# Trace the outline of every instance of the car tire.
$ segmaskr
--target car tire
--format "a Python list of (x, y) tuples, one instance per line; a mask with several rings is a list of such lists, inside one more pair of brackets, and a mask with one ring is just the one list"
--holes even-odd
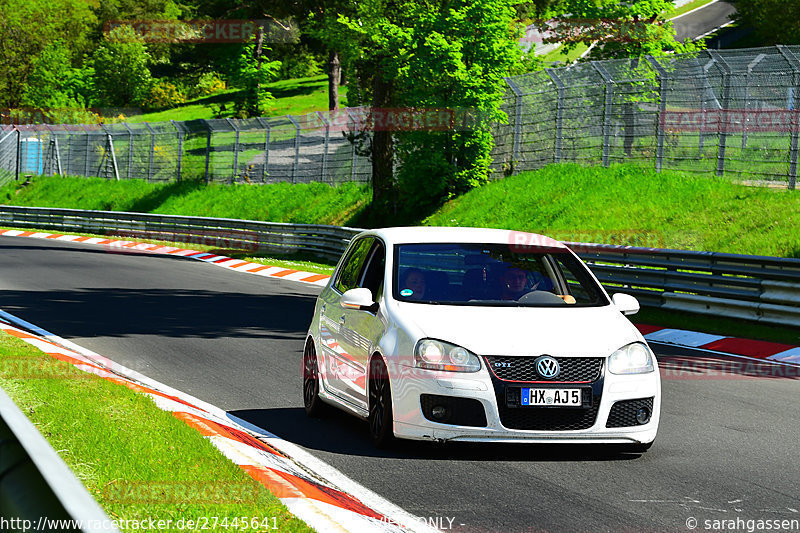
[(389, 377), (385, 364), (380, 357), (374, 357), (370, 364), (369, 389), (369, 410), (368, 421), (371, 441), (378, 448), (386, 448), (394, 441), (391, 391)]
[(313, 340), (309, 339), (306, 344), (303, 360), (303, 395), (305, 411), (307, 416), (317, 418), (323, 416), (327, 407), (320, 398), (319, 393), (320, 382), (318, 366), (318, 361)]

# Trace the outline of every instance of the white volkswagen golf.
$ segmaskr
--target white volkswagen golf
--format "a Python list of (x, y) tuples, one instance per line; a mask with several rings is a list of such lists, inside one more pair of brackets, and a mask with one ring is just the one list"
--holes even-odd
[(641, 334), (624, 316), (640, 309), (635, 297), (619, 293), (610, 298), (584, 263), (563, 243), (539, 235), (491, 229), (418, 227), (364, 231), (354, 238), (340, 260), (329, 283), (318, 298), (304, 349), (303, 390), (307, 415), (320, 416), (328, 403), (369, 421), (370, 436), (377, 446), (384, 446), (394, 437), (416, 440), (619, 444), (632, 451), (645, 451), (656, 438), (660, 409), (660, 380), (656, 359)]

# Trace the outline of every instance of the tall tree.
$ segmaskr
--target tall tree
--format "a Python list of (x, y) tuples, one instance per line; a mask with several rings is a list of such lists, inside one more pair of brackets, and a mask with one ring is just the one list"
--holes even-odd
[(91, 34), (97, 22), (92, 9), (97, 0), (5, 0), (0, 3), (0, 107), (16, 107), (21, 105), (28, 81), (38, 57), (46, 47), (59, 38), (69, 45), (71, 59), (75, 60), (91, 48)]
[(503, 77), (518, 63), (521, 53), (517, 42), (519, 31), (513, 20), (514, 10), (511, 0), (486, 0), (479, 2), (464, 0), (365, 0), (356, 5), (356, 17), (340, 17), (340, 21), (353, 35), (353, 45), (345, 52), (357, 69), (358, 86), (348, 89), (348, 97), (372, 103), (374, 114), (391, 107), (400, 107), (399, 112), (412, 119), (410, 125), (393, 129), (385, 119), (382, 128), (375, 117), (372, 148), (373, 183), (373, 209), (421, 212), (433, 208), (449, 195), (461, 193), (487, 180), (493, 139), (489, 130), (491, 122), (506, 118), (499, 108), (503, 90)]
[(800, 0), (732, 0), (738, 12), (735, 16), (740, 25), (753, 28), (758, 41), (762, 46), (779, 44), (792, 45), (800, 44)]

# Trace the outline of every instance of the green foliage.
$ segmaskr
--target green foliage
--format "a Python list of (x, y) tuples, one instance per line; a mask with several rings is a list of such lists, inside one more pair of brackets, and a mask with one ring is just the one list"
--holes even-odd
[(273, 80), (280, 67), (280, 61), (269, 61), (263, 54), (270, 49), (264, 48), (261, 55), (257, 55), (257, 46), (251, 43), (241, 46), (231, 62), (229, 69), (229, 78), (233, 85), (242, 89), (239, 97), (236, 102), (237, 118), (243, 118), (262, 115), (267, 108), (268, 104), (273, 97), (266, 87), (267, 83)]
[(104, 37), (103, 41), (93, 54), (90, 63), (93, 69), (97, 103), (102, 106), (137, 106), (142, 104), (150, 92), (153, 82), (148, 66), (150, 56), (142, 39), (128, 26), (121, 26), (112, 30)]
[(29, 79), (37, 62), (41, 65), (41, 52), (59, 38), (70, 47), (69, 58), (80, 58), (90, 47), (90, 34), (96, 21), (92, 8), (97, 2), (81, 0), (4, 0), (0, 5), (0, 108), (14, 108), (21, 105), (29, 83)]
[(647, 55), (662, 55), (668, 52), (687, 53), (697, 50), (701, 45), (689, 42), (681, 43), (675, 40), (675, 34), (671, 22), (662, 20), (675, 9), (671, 0), (635, 0), (631, 2), (622, 2), (618, 0), (599, 0), (592, 2), (581, 0), (561, 0), (550, 8), (557, 13), (547, 21), (554, 36), (546, 41), (562, 43), (568, 51), (580, 44), (595, 44), (590, 53), (590, 59), (606, 59), (636, 57)]
[(800, 4), (800, 0), (732, 0), (737, 12), (735, 17), (741, 26), (753, 28), (757, 39), (761, 46), (773, 45), (777, 44), (792, 45), (800, 44)]
[(29, 77), (22, 103), (23, 106), (41, 109), (67, 109), (80, 110), (84, 108), (91, 92), (92, 81), (87, 70), (71, 67), (71, 53), (64, 41), (58, 40), (46, 46), (39, 55), (32, 61), (32, 71)]
[(161, 109), (174, 107), (185, 102), (186, 98), (182, 91), (171, 82), (162, 79), (157, 81), (152, 87), (148, 97), (144, 102), (144, 106), (154, 109)]
[(488, 128), (493, 121), (506, 119), (499, 109), (503, 88), (502, 78), (519, 64), (521, 53), (517, 44), (518, 32), (513, 22), (514, 11), (509, 0), (489, 0), (481, 2), (450, 0), (435, 2), (369, 0), (358, 4), (355, 17), (340, 17), (340, 32), (349, 31), (352, 39), (360, 45), (347, 50), (346, 57), (358, 67), (358, 87), (348, 93), (350, 102), (376, 100), (372, 89), (376, 80), (391, 85), (390, 105), (405, 108), (450, 109), (456, 117), (469, 117), (467, 126), (446, 127), (443, 131), (420, 131), (398, 132), (394, 135), (395, 153), (399, 168), (394, 189), (401, 195), (399, 209), (417, 213), (435, 208), (444, 198), (461, 193), (486, 181), (493, 140)]

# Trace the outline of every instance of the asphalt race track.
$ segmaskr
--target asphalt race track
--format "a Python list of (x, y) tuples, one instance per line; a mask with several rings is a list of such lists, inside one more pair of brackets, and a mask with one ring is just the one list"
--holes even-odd
[[(662, 420), (656, 445), (645, 455), (612, 454), (588, 447), (404, 444), (389, 452), (378, 452), (369, 444), (366, 424), (343, 414), (320, 420), (306, 419), (302, 407), (300, 371), (303, 341), (318, 288), (284, 280), (248, 275), (183, 258), (111, 251), (102, 247), (47, 240), (0, 237), (0, 308), (176, 388), (203, 399), (294, 442), (411, 513), (449, 525), (456, 531), (688, 531), (694, 517), (698, 530), (713, 530), (713, 520), (800, 520), (797, 406), (800, 392), (798, 380), (781, 378), (673, 377), (664, 379)], [(681, 353), (668, 358), (659, 354), (662, 366), (676, 365)]]

